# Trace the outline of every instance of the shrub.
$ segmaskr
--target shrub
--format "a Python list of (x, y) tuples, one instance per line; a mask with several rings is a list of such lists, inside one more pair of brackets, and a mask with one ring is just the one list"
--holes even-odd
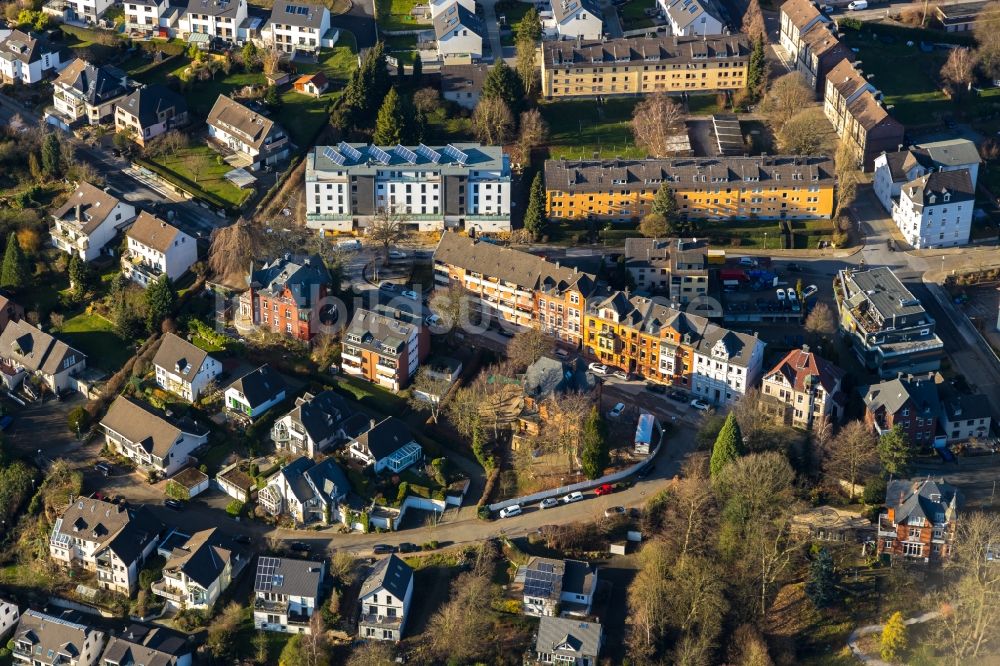
[(165, 488), (165, 494), (170, 498), (183, 501), (190, 499), (188, 489), (183, 486), (179, 483), (173, 480), (169, 480)]
[(401, 503), (409, 493), (410, 489), (409, 482), (404, 481), (399, 484), (397, 494), (396, 500)]
[(439, 546), (439, 542), (436, 540), (430, 540), (432, 541), (425, 542), (422, 546), (422, 550), (436, 550)]
[(226, 512), (230, 515), (235, 517), (240, 515), (244, 507), (244, 503), (238, 500), (234, 499), (230, 501), (226, 507)]
[(880, 476), (875, 476), (867, 481), (864, 486), (862, 497), (865, 504), (873, 506), (881, 506), (885, 500), (885, 496), (887, 484), (885, 479)]
[(78, 406), (69, 412), (67, 420), (70, 431), (76, 433), (83, 433), (90, 427), (90, 415), (83, 406)]

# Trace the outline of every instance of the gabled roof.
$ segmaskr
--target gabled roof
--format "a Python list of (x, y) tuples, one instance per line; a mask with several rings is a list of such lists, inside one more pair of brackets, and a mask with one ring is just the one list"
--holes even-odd
[(281, 297), (286, 289), (290, 292), (292, 298), (299, 308), (309, 307), (318, 293), (314, 293), (319, 287), (330, 283), (330, 276), (320, 255), (294, 255), (286, 252), (286, 254), (258, 267), (252, 263), (248, 281), (248, 285), (260, 294), (269, 297)]
[(142, 210), (127, 233), (127, 237), (159, 252), (166, 253), (170, 247), (183, 238), (185, 242), (195, 242), (193, 238), (174, 226)]
[(964, 420), (992, 419), (991, 408), (987, 396), (979, 394), (971, 395), (955, 395), (941, 400), (945, 417), (948, 422)]
[(403, 601), (414, 571), (401, 559), (393, 554), (388, 557), (380, 560), (375, 564), (371, 572), (362, 585), (358, 599), (362, 599), (373, 592), (384, 589), (398, 599)]
[(102, 642), (104, 634), (85, 625), (55, 616), (29, 609), (22, 614), (13, 638), (15, 642), (28, 641), (32, 646), (32, 659), (43, 664), (67, 663), (78, 660), (82, 657), (85, 644), (93, 641)]
[(963, 168), (951, 171), (936, 171), (917, 178), (902, 186), (901, 195), (907, 197), (915, 206), (942, 205), (972, 201), (975, 197), (975, 187), (968, 169)]
[(364, 309), (358, 308), (355, 313), (345, 333), (345, 341), (351, 344), (366, 348), (384, 355), (392, 354), (397, 356), (403, 353), (409, 338), (419, 332), (419, 325), (390, 316)]
[(216, 128), (238, 139), (242, 142), (258, 150), (262, 148), (268, 136), (274, 133), (284, 133), (283, 129), (272, 120), (224, 95), (219, 95), (207, 117), (207, 124)]
[(407, 444), (415, 440), (407, 425), (400, 419), (390, 416), (375, 425), (355, 440), (373, 456), (376, 461), (386, 458)]
[(101, 658), (100, 664), (107, 663), (136, 666), (177, 666), (181, 659), (193, 651), (184, 636), (162, 627), (149, 628), (142, 625), (132, 624), (121, 634), (112, 636)]
[(254, 589), (257, 593), (270, 593), (291, 596), (318, 599), (325, 564), (321, 562), (261, 556), (258, 560)]
[(542, 616), (539, 623), (535, 648), (537, 652), (542, 654), (572, 656), (581, 657), (585, 656), (596, 657), (599, 653), (602, 640), (602, 626), (596, 622), (587, 622), (582, 620), (549, 616)]
[(526, 369), (522, 385), (525, 394), (537, 400), (541, 400), (550, 396), (570, 391), (588, 392), (596, 386), (596, 379), (582, 367), (575, 367), (560, 360), (543, 355)]
[(109, 547), (123, 562), (131, 563), (137, 559), (150, 540), (157, 538), (164, 528), (163, 524), (144, 507), (127, 508), (97, 499), (80, 497), (74, 500), (57, 520), (53, 532), (98, 543), (98, 550)]
[(725, 25), (721, 9), (714, 0), (670, 0), (666, 5), (666, 13), (671, 22), (677, 25), (678, 29), (682, 30), (703, 16), (707, 15)]
[(241, 554), (230, 538), (224, 535), (215, 528), (211, 528), (194, 533), (182, 547), (174, 549), (165, 569), (182, 572), (190, 579), (202, 587), (207, 589), (217, 580), (234, 557)]
[(131, 563), (139, 560), (146, 547), (154, 540), (158, 540), (166, 527), (145, 506), (134, 509), (127, 509), (129, 520), (124, 526), (107, 544), (107, 548), (113, 552), (122, 562)]
[(324, 460), (305, 471), (304, 475), (324, 500), (344, 497), (352, 490), (347, 476), (333, 457)]
[(586, 12), (603, 21), (603, 12), (599, 4), (596, 0), (551, 0), (551, 7), (553, 16), (560, 24), (582, 12)]
[(173, 333), (167, 333), (163, 337), (159, 348), (153, 360), (153, 365), (164, 368), (167, 372), (178, 374), (189, 381), (196, 377), (209, 355), (207, 352)]
[(315, 395), (307, 393), (296, 399), (295, 406), (288, 414), (292, 422), (299, 425), (314, 442), (322, 442), (336, 434), (341, 428), (341, 424), (354, 410), (350, 409), (347, 401), (333, 390), (326, 390)]
[(11, 60), (17, 60), (28, 65), (40, 61), (44, 55), (59, 52), (59, 47), (40, 35), (24, 32), (20, 30), (13, 30), (0, 45), (0, 59)]
[(841, 96), (847, 100), (847, 110), (863, 129), (870, 131), (881, 126), (897, 131), (901, 137), (903, 133), (903, 126), (888, 113), (876, 96), (877, 91), (857, 69), (850, 60), (845, 59), (833, 67), (827, 75), (827, 83), (835, 88)]
[(63, 205), (53, 213), (54, 219), (78, 228), (83, 235), (88, 235), (98, 228), (121, 201), (114, 196), (85, 181), (81, 181)]
[(227, 390), (231, 388), (243, 394), (249, 405), (253, 408), (263, 404), (268, 401), (276, 398), (288, 388), (283, 378), (268, 365), (264, 364), (233, 381), (227, 388)]
[(78, 58), (61, 71), (54, 83), (58, 86), (64, 86), (76, 91), (90, 104), (97, 105), (108, 102), (126, 94), (125, 75), (121, 70), (108, 66), (95, 66), (82, 59)]
[(474, 13), (470, 11), (462, 4), (456, 2), (445, 10), (437, 14), (434, 19), (434, 27), (437, 40), (447, 39), (452, 31), (462, 28), (466, 29), (483, 39), (487, 38), (487, 32), (480, 18)]
[(220, 17), (236, 17), (241, 0), (189, 0), (187, 7), (187, 13), (205, 14)]
[(318, 29), (323, 26), (323, 17), (330, 12), (325, 6), (310, 4), (302, 2), (289, 2), (284, 0), (274, 3), (272, 11), (268, 22), (271, 24), (288, 25)]
[(812, 26), (819, 22), (828, 23), (832, 20), (823, 14), (812, 0), (785, 0), (780, 7), (780, 13), (784, 15), (788, 16), (789, 20), (800, 32), (804, 29)]
[(473, 92), (479, 94), (489, 70), (489, 66), (482, 64), (472, 65), (444, 65), (440, 69), (441, 88), (443, 92)]
[(192, 434), (197, 437), (206, 436), (209, 430), (188, 419), (169, 419), (166, 415), (150, 406), (139, 403), (128, 397), (120, 395), (115, 400), (100, 423), (105, 428), (125, 437), (159, 459), (166, 459), (171, 450), (184, 433)]
[(311, 74), (301, 75), (295, 82), (295, 86), (304, 85), (311, 82), (319, 89), (325, 89), (328, 84), (328, 80), (324, 72), (320, 71)]
[(160, 122), (159, 115), (173, 109), (174, 116), (178, 116), (187, 112), (188, 108), (185, 98), (165, 86), (158, 84), (143, 86), (115, 105), (137, 118), (141, 127), (149, 127)]
[(928, 479), (901, 479), (892, 481), (888, 484), (886, 494), (886, 507), (894, 512), (893, 521), (897, 524), (905, 523), (912, 517), (920, 517), (932, 525), (941, 525), (954, 515), (957, 505), (957, 489), (941, 480)]
[(909, 402), (917, 412), (912, 416), (921, 417), (936, 418), (939, 412), (939, 401), (938, 390), (932, 375), (920, 376), (907, 375), (887, 380), (869, 387), (864, 397), (865, 404), (869, 412), (875, 414), (882, 410), (891, 415), (895, 415)]
[(832, 394), (837, 391), (846, 373), (840, 368), (809, 350), (807, 345), (801, 349), (792, 350), (777, 364), (767, 373), (767, 377), (777, 374), (781, 374), (796, 391), (804, 391), (818, 384), (827, 393)]
[(70, 347), (65, 343), (42, 331), (23, 319), (9, 322), (0, 335), (0, 358), (9, 359), (21, 365), (31, 372), (40, 372), (47, 375), (53, 375), (65, 368), (84, 362), (87, 357), (81, 352)]

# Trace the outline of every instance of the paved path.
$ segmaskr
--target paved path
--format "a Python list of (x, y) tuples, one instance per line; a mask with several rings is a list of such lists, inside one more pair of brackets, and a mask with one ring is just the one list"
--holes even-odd
[(500, 34), (500, 30), (495, 8), (496, 0), (479, 0), (483, 8), (483, 12), (491, 47), (493, 62), (497, 62), (503, 58), (503, 49)]
[[(861, 637), (875, 633), (881, 632), (884, 625), (880, 624), (863, 626), (855, 630), (850, 634), (847, 645), (855, 657), (863, 663), (873, 666), (891, 666), (891, 664), (880, 659), (869, 655), (862, 651), (856, 643)], [(933, 611), (904, 621), (907, 626), (926, 622), (939, 616), (939, 612)]]

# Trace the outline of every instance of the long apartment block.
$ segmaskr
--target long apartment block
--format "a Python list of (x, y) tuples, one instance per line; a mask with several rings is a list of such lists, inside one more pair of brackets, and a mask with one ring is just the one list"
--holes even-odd
[(548, 216), (553, 218), (574, 220), (595, 218), (622, 221), (640, 218), (648, 214), (657, 191), (665, 185), (673, 190), (682, 216), (703, 219), (741, 218), (782, 219), (820, 219), (832, 216), (835, 173), (833, 160), (826, 156), (763, 156), (759, 157), (728, 157), (582, 161), (548, 160), (545, 164), (545, 181)]
[(703, 37), (634, 37), (596, 41), (544, 41), (542, 48), (542, 93), (547, 98), (559, 98), (646, 94), (658, 92), (703, 92), (733, 90), (745, 87), (750, 53), (749, 43), (743, 35), (718, 35)]
[(845, 59), (832, 68), (826, 76), (824, 95), (824, 113), (833, 125), (839, 137), (853, 148), (866, 171), (873, 169), (875, 158), (883, 152), (898, 150), (904, 142), (905, 127), (890, 115), (882, 103), (882, 94), (858, 68), (858, 64)]
[(324, 232), (348, 232), (364, 227), (380, 212), (387, 211), (400, 215), (403, 221), (423, 231), (435, 231), (448, 228), (479, 232), (510, 231), (511, 173), (509, 159), (500, 146), (485, 146), (475, 143), (457, 143), (444, 146), (379, 146), (341, 142), (335, 146), (317, 146), (308, 154), (305, 180), (308, 227)]

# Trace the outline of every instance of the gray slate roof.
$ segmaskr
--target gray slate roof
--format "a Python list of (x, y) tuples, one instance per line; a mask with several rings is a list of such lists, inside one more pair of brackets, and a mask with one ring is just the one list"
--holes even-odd
[(174, 549), (166, 565), (166, 569), (180, 570), (189, 578), (202, 587), (207, 589), (221, 574), (234, 557), (243, 555), (230, 539), (215, 528), (198, 531), (182, 547)]
[(344, 338), (351, 344), (366, 348), (386, 355), (402, 353), (409, 337), (419, 330), (419, 325), (411, 323), (389, 316), (359, 308), (355, 313), (345, 334), (347, 336), (357, 336), (357, 340)]
[(594, 389), (596, 385), (596, 380), (592, 374), (588, 373), (583, 365), (582, 358), (576, 366), (544, 355), (526, 369), (523, 381), (523, 389), (525, 394), (534, 398), (540, 400), (552, 395), (564, 393), (570, 391), (587, 392)]
[(101, 663), (109, 662), (114, 664), (152, 666), (177, 666), (181, 658), (191, 653), (191, 649), (183, 637), (162, 627), (149, 628), (141, 625), (131, 625), (121, 635), (112, 636), (101, 658)]
[[(964, 168), (952, 171), (937, 171), (924, 175), (902, 186), (903, 192), (918, 206), (951, 204), (972, 201), (975, 197), (975, 188), (968, 169)], [(944, 196), (948, 196), (947, 202)]]
[(910, 401), (917, 413), (913, 416), (934, 418), (939, 412), (939, 399), (938, 390), (932, 375), (923, 376), (903, 376), (887, 380), (869, 387), (864, 397), (864, 401), (869, 411), (875, 413), (882, 409), (888, 414), (896, 414)]
[(335, 434), (341, 427), (341, 423), (354, 411), (349, 408), (347, 401), (333, 390), (326, 390), (315, 395), (307, 393), (296, 399), (295, 406), (289, 414), (293, 423), (300, 425), (314, 442), (322, 442)]
[(991, 409), (988, 398), (982, 394), (973, 395), (958, 395), (942, 400), (945, 417), (950, 422), (965, 420), (991, 419)]
[(279, 1), (274, 4), (269, 20), (270, 24), (288, 25), (318, 29), (322, 26), (323, 14), (329, 11), (325, 6), (298, 2)]
[[(83, 234), (88, 235), (100, 226), (112, 211), (121, 202), (118, 198), (85, 181), (81, 181), (63, 205), (52, 214), (55, 219), (79, 228)], [(123, 218), (122, 223), (127, 222)]]
[(390, 416), (375, 425), (366, 432), (357, 438), (358, 443), (370, 452), (376, 461), (387, 457), (407, 444), (415, 440), (407, 425), (400, 419)]
[[(945, 523), (949, 513), (954, 513), (958, 503), (957, 488), (940, 480), (928, 479), (901, 479), (892, 481), (888, 484), (886, 494), (886, 507), (894, 510), (894, 523), (899, 524), (904, 523), (911, 517), (921, 517), (933, 526)], [(946, 516), (944, 522), (938, 518), (942, 515)]]
[(54, 83), (64, 85), (80, 93), (87, 102), (93, 105), (97, 105), (110, 101), (126, 94), (125, 75), (121, 70), (108, 66), (95, 66), (82, 59), (78, 58), (62, 70)]
[(40, 61), (46, 53), (50, 54), (59, 52), (59, 47), (40, 35), (24, 32), (20, 30), (13, 30), (0, 45), (0, 59), (20, 61), (26, 65)]
[[(127, 237), (160, 252), (166, 253), (180, 235), (188, 236), (178, 228), (142, 210), (127, 232)], [(188, 235), (189, 242), (196, 242)]]
[(461, 4), (455, 2), (447, 9), (439, 13), (434, 19), (434, 28), (437, 39), (441, 40), (447, 37), (453, 30), (464, 28), (484, 39), (487, 38), (487, 32), (480, 18)]
[(319, 255), (306, 256), (288, 253), (260, 266), (252, 263), (248, 282), (249, 286), (262, 295), (279, 298), (287, 288), (297, 306), (301, 308), (310, 307), (314, 297), (318, 297), (318, 293), (313, 293), (322, 285), (327, 285), (330, 281), (330, 276), (322, 259)]
[(161, 412), (125, 396), (118, 396), (112, 404), (101, 423), (103, 427), (112, 430), (144, 448), (147, 452), (164, 460), (183, 433), (188, 433), (199, 437), (208, 433), (207, 429), (188, 419), (171, 419)]
[(362, 585), (359, 595), (359, 599), (363, 598), (373, 592), (382, 589), (388, 592), (398, 599), (403, 600), (413, 574), (411, 567), (393, 553), (388, 557), (380, 560), (375, 564), (371, 572)]
[(318, 599), (320, 586), (323, 576), (324, 563), (320, 562), (283, 558), (260, 557), (258, 561), (257, 574), (255, 580), (255, 592), (268, 592), (285, 595)]
[(284, 134), (284, 129), (272, 120), (228, 97), (220, 94), (216, 100), (207, 117), (207, 124), (221, 130), (258, 150), (262, 149), (267, 138), (273, 134), (279, 137)]
[(571, 19), (582, 10), (591, 14), (599, 19), (603, 19), (603, 12), (599, 4), (596, 0), (551, 0), (551, 7), (553, 16), (559, 23), (563, 23), (567, 19)]
[(31, 372), (39, 372), (49, 375), (53, 375), (62, 370), (66, 363), (72, 361), (70, 367), (85, 361), (87, 356), (61, 341), (31, 325), (27, 320), (10, 321), (0, 336), (0, 357), (17, 362)]
[(167, 333), (163, 338), (159, 348), (153, 360), (153, 364), (164, 368), (169, 372), (179, 374), (187, 380), (191, 380), (197, 375), (205, 361), (209, 357), (209, 353), (173, 333)]
[(158, 84), (154, 84), (140, 88), (119, 102), (117, 106), (137, 118), (141, 127), (148, 127), (159, 123), (159, 114), (173, 109), (174, 117), (179, 116), (187, 112), (188, 108), (185, 98), (165, 86)]
[(203, 14), (221, 17), (236, 17), (239, 4), (239, 0), (189, 0), (187, 8), (187, 13)]
[(266, 363), (233, 381), (227, 388), (233, 388), (244, 395), (249, 405), (253, 408), (275, 398), (287, 388), (286, 384), (283, 378)]
[(13, 637), (14, 642), (28, 641), (32, 646), (32, 663), (45, 664), (60, 664), (79, 659), (82, 655), (84, 646), (89, 641), (103, 641), (104, 634), (85, 625), (29, 609), (23, 613)]
[(535, 649), (540, 654), (556, 654), (575, 657), (588, 657), (592, 659), (598, 656), (602, 640), (602, 628), (600, 624), (595, 622), (587, 622), (577, 619), (543, 616), (539, 623)]

